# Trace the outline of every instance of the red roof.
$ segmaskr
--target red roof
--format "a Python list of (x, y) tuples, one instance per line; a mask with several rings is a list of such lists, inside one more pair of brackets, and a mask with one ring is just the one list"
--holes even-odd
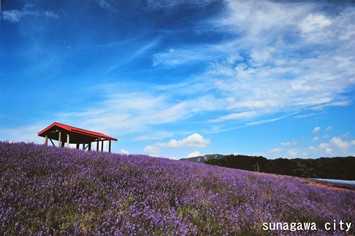
[(52, 130), (56, 128), (59, 128), (66, 131), (76, 135), (84, 136), (89, 137), (95, 139), (100, 139), (117, 141), (117, 139), (101, 133), (83, 129), (67, 125), (56, 122), (55, 122), (43, 130), (38, 133), (38, 136), (40, 136), (44, 137), (52, 131), (53, 132)]

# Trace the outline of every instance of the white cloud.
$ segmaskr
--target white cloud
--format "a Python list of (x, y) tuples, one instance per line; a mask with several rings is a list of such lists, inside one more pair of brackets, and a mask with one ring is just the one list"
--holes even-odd
[(321, 143), (319, 146), (319, 148), (325, 150), (327, 154), (331, 154), (333, 151), (333, 147), (332, 149), (328, 143)]
[(264, 156), (267, 158), (273, 159), (274, 158), (307, 158), (308, 156), (307, 152), (301, 148), (295, 148), (287, 149), (279, 148), (275, 148), (271, 150), (269, 150), (265, 153), (261, 153), (257, 155), (261, 155)]
[(261, 64), (268, 62), (271, 58), (273, 61), (273, 57), (272, 53), (276, 50), (274, 48), (270, 47), (266, 48), (260, 49), (252, 49), (250, 55), (254, 65), (263, 65)]
[(316, 151), (318, 149), (316, 147), (312, 146), (311, 145), (308, 149), (312, 151)]
[(326, 150), (327, 153), (335, 153), (335, 151), (337, 151), (337, 155), (348, 155), (347, 153), (352, 146), (355, 146), (355, 140), (349, 141), (345, 141), (343, 140), (339, 137), (334, 137), (327, 143), (321, 143), (319, 146), (320, 149), (325, 150)]
[(211, 143), (209, 139), (205, 139), (199, 134), (195, 133), (181, 140), (177, 140), (173, 139), (171, 140), (167, 143), (160, 143), (160, 142), (154, 145), (161, 147), (175, 148), (188, 147), (193, 147), (202, 148), (207, 147)]
[(146, 146), (143, 150), (145, 153), (148, 153), (152, 155), (153, 156), (158, 156), (159, 152), (160, 154), (160, 149), (157, 147), (153, 145), (153, 146), (151, 145)]
[(318, 132), (322, 129), (320, 127), (315, 127), (313, 131), (311, 132), (316, 133)]
[(319, 143), (319, 148), (320, 148), (324, 149), (329, 148), (329, 144), (327, 143), (321, 143), (320, 145)]
[(188, 158), (199, 156), (203, 156), (202, 155), (199, 151), (195, 151), (193, 152), (188, 154)]
[(129, 153), (127, 150), (123, 149), (121, 149), (121, 153), (126, 155), (130, 154)]
[(269, 149), (268, 153), (276, 154), (279, 153), (280, 153), (284, 150), (280, 148), (275, 148), (270, 150)]
[(153, 145), (149, 145), (144, 148), (144, 152), (149, 153), (156, 156), (161, 152), (160, 148), (178, 148), (191, 147), (202, 148), (206, 147), (212, 143), (209, 139), (202, 138), (204, 137), (199, 134), (196, 133), (180, 140), (172, 139), (168, 142), (166, 143), (162, 142), (158, 142)]
[(321, 14), (314, 14), (310, 13), (300, 24), (301, 25), (299, 25), (303, 34), (307, 34), (306, 36), (310, 37), (309, 36), (308, 34), (315, 33), (315, 31), (323, 31), (324, 29), (324, 27), (326, 27), (332, 24), (331, 20), (325, 16)]
[(347, 142), (342, 140), (342, 139), (338, 137), (335, 137), (331, 139), (330, 142), (332, 144), (338, 148), (341, 149), (346, 149), (350, 147), (351, 143), (352, 142)]
[(293, 149), (289, 149), (291, 150), (287, 150), (289, 151), (287, 152), (290, 157), (296, 157), (298, 154), (297, 150)]
[[(296, 157), (301, 158), (316, 158), (328, 156), (354, 156), (355, 140), (349, 140), (350, 133), (346, 133), (346, 136), (342, 135), (338, 137), (334, 137), (329, 140), (329, 142), (325, 142), (321, 143), (317, 146), (301, 147), (303, 146), (298, 144), (297, 148), (293, 148), (287, 149), (284, 147), (290, 146), (297, 143), (296, 140), (289, 142), (281, 142), (282, 148), (278, 147), (271, 150), (269, 150), (264, 153), (258, 153), (258, 155), (262, 155), (268, 158), (279, 158), (277, 157), (294, 158)], [(318, 136), (313, 138), (313, 141), (317, 141), (320, 139)]]

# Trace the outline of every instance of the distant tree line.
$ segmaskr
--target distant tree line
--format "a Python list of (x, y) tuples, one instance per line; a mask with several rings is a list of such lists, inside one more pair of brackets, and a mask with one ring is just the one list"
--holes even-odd
[(207, 164), (253, 171), (286, 175), (308, 178), (323, 178), (332, 179), (355, 180), (355, 157), (344, 157), (324, 158), (324, 157), (316, 159), (290, 159), (280, 158), (272, 160), (269, 160), (264, 157), (260, 156), (232, 155), (228, 155), (218, 159), (211, 159), (205, 162)]

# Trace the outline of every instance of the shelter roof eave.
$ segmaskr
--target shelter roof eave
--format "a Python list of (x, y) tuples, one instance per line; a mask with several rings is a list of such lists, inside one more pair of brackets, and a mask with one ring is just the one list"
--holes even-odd
[(83, 129), (67, 125), (56, 122), (54, 122), (54, 123), (44, 129), (38, 133), (38, 137), (39, 136), (45, 137), (52, 129), (56, 128), (56, 127), (64, 130), (70, 133), (72, 133), (76, 135), (80, 135), (89, 137), (93, 139), (118, 141), (117, 140), (117, 139), (107, 135), (97, 132)]

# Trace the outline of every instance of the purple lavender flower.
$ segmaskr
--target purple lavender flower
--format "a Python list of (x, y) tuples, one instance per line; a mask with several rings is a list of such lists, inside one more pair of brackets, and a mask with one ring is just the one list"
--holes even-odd
[[(348, 190), (342, 191), (308, 185), (298, 178), (257, 173), (195, 163), (174, 161), (162, 158), (157, 158), (141, 155), (125, 155), (83, 151), (74, 149), (61, 149), (26, 143), (10, 143), (0, 142), (0, 234), (17, 235), (59, 235), (64, 234), (89, 235), (189, 235), (328, 235), (346, 235), (354, 233), (355, 217), (355, 192)], [(263, 230), (263, 224), (276, 222), (314, 222), (317, 226), (317, 231)], [(339, 221), (353, 224), (348, 232), (340, 228)], [(335, 222), (337, 227), (326, 231), (325, 224)]]

